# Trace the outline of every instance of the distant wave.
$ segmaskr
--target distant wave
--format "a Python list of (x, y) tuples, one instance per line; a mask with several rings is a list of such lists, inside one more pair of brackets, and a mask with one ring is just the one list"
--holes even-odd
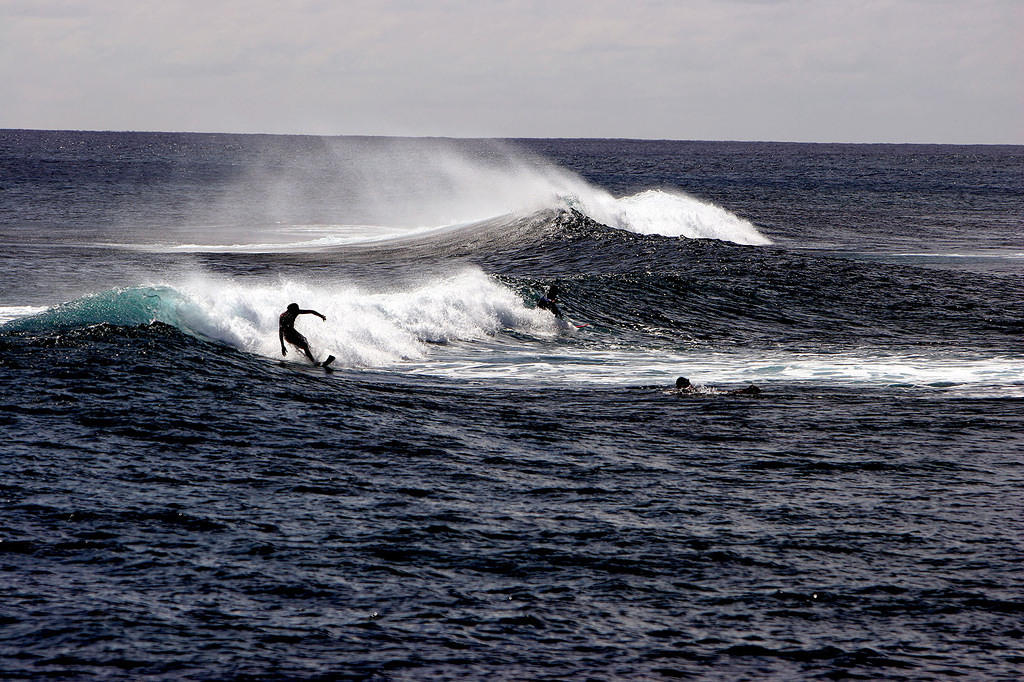
[(338, 183), (327, 191), (344, 197), (326, 210), (324, 224), (302, 224), (282, 217), (304, 192), (305, 177), (290, 177), (285, 169), (262, 169), (256, 181), (225, 189), (220, 201), (186, 218), (189, 224), (161, 227), (158, 241), (151, 241), (151, 231), (130, 229), (117, 236), (129, 241), (106, 245), (151, 251), (184, 252), (269, 252), (316, 251), (349, 245), (394, 240), (510, 217), (523, 218), (545, 210), (576, 210), (604, 226), (628, 232), (677, 238), (712, 239), (744, 245), (764, 245), (773, 243), (750, 222), (721, 207), (674, 189), (653, 188), (620, 198), (568, 170), (514, 147), (499, 144), (475, 154), (440, 141), (426, 145), (401, 145), (371, 150), (337, 160), (345, 172), (323, 181)]
[(711, 239), (743, 245), (770, 245), (772, 241), (760, 233), (753, 224), (719, 207), (682, 194), (655, 190), (650, 190), (619, 199), (596, 190), (583, 197), (574, 194), (551, 197), (550, 206), (532, 213), (498, 215), (473, 222), (413, 228), (357, 225), (281, 226), (256, 232), (253, 243), (235, 240), (230, 243), (212, 242), (128, 244), (108, 243), (103, 246), (145, 251), (195, 253), (274, 253), (309, 252), (434, 237), (448, 233), (472, 231), (478, 226), (492, 229), (495, 224), (511, 224), (545, 212), (571, 210), (609, 228), (639, 234), (691, 239)]

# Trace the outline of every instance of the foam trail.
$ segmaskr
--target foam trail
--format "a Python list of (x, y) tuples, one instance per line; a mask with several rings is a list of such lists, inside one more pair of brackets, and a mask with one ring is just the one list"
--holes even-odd
[(37, 306), (2, 306), (0, 309), (0, 325), (17, 319), (34, 315), (41, 313), (48, 308)]
[(853, 388), (884, 387), (929, 388), (969, 395), (992, 396), (1024, 396), (1024, 360), (1018, 358), (946, 355), (924, 356), (901, 354), (854, 353), (818, 355), (785, 353), (771, 355), (719, 353), (678, 354), (639, 350), (635, 351), (598, 350), (562, 347), (546, 355), (532, 354), (513, 359), (507, 356), (482, 363), (478, 357), (435, 359), (428, 363), (412, 363), (403, 371), (456, 378), (483, 380), (511, 379), (558, 384), (624, 385), (639, 384), (670, 386), (678, 375), (688, 376), (696, 385), (734, 388), (754, 383), (761, 386), (784, 385), (805, 385)]
[(434, 228), (403, 229), (385, 226), (353, 225), (321, 225), (317, 226), (276, 226), (259, 230), (259, 238), (266, 241), (249, 243), (238, 241), (231, 243), (164, 243), (138, 244), (110, 242), (99, 244), (103, 246), (147, 252), (168, 253), (295, 253), (321, 251), (353, 244), (362, 244), (406, 238), (438, 229)]

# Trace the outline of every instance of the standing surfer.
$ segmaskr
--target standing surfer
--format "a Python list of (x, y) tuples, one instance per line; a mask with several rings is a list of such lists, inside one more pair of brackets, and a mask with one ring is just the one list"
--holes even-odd
[[(308, 359), (316, 366), (320, 366), (320, 363), (316, 361), (310, 350), (307, 339), (295, 329), (294, 325), (298, 314), (314, 314), (326, 322), (326, 316), (314, 310), (306, 310), (300, 309), (297, 303), (290, 303), (285, 312), (281, 313), (279, 320), (279, 336), (283, 356), (287, 356), (286, 341), (304, 352)], [(325, 367), (335, 357), (331, 356), (323, 363)]]

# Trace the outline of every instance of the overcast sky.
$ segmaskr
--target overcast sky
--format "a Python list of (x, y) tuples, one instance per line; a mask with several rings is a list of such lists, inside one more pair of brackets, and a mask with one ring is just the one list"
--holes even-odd
[(139, 130), (512, 137), (590, 137), (877, 142), (1024, 143), (1024, 0), (280, 0), (0, 0), (0, 128)]

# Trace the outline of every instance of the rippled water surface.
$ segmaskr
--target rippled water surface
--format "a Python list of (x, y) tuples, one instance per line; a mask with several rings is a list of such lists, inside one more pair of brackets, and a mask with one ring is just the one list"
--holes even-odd
[[(0, 461), (0, 676), (11, 679), (593, 679), (685, 677), (716, 679), (1016, 679), (1024, 665), (1024, 467), (1023, 242), (1024, 151), (1017, 147), (848, 146), (556, 140), (501, 142), (0, 131), (0, 421), (6, 441)], [(298, 320), (318, 356), (337, 355), (333, 373), (280, 356), (276, 317), (293, 299), (328, 316)], [(561, 307), (580, 330), (535, 306), (550, 284), (561, 287)], [(697, 390), (671, 392), (676, 376), (689, 376)]]

